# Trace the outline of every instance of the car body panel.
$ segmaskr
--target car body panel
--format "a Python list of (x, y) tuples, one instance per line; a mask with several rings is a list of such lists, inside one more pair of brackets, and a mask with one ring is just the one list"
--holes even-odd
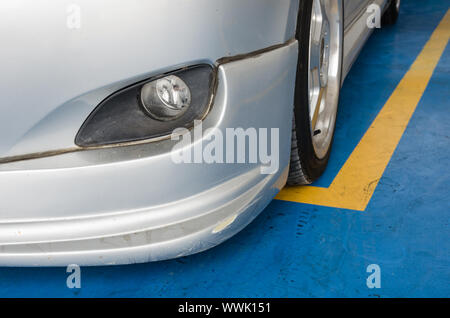
[(344, 50), (342, 83), (348, 74), (354, 62), (358, 56), (362, 48), (373, 31), (373, 29), (369, 28), (367, 22), (374, 12), (366, 9), (372, 4), (379, 6), (380, 10), (380, 16), (389, 1), (385, 0), (374, 0), (368, 1), (364, 0), (360, 0), (357, 6), (355, 0), (354, 4), (351, 0), (347, 0), (348, 2), (352, 2), (354, 7), (352, 7), (355, 11), (346, 13), (349, 17), (347, 18), (346, 27), (344, 31)]
[(357, 19), (363, 9), (364, 11), (372, 0), (344, 0), (344, 18), (345, 20), (344, 25), (344, 29), (348, 29), (351, 24)]

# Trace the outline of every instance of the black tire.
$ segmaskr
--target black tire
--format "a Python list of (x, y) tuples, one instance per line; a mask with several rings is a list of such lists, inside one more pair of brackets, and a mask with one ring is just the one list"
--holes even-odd
[(392, 25), (396, 23), (399, 15), (400, 1), (398, 0), (390, 0), (390, 2), (385, 12), (382, 17), (382, 26)]
[[(291, 157), (289, 175), (287, 185), (299, 185), (310, 184), (322, 175), (325, 170), (328, 163), (331, 150), (331, 143), (327, 153), (323, 158), (319, 159), (316, 155), (312, 141), (311, 128), (309, 109), (308, 65), (309, 53), (309, 42), (304, 39), (309, 39), (312, 8), (313, 0), (301, 0), (300, 5), (296, 37), (299, 41), (299, 52), (296, 83), (294, 106), (293, 126), (291, 152)], [(343, 52), (341, 52), (340, 70), (342, 70), (342, 60)], [(343, 20), (343, 4), (341, 10), (341, 21)], [(341, 22), (341, 28), (343, 28), (343, 23)]]

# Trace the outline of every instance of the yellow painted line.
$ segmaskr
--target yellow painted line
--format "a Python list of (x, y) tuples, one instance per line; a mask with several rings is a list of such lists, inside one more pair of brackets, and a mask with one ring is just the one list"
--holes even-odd
[(450, 36), (450, 9), (444, 17), (409, 70), (401, 81), (346, 162), (332, 183), (328, 188), (315, 187), (311, 186), (287, 187), (279, 193), (276, 199), (281, 200), (355, 210), (364, 211), (372, 196), (410, 120), (421, 98), (446, 47)]

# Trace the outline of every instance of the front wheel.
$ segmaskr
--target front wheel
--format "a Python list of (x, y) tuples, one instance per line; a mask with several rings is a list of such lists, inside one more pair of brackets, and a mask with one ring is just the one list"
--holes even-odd
[(343, 7), (342, 0), (329, 1), (325, 0), (306, 0), (300, 2), (300, 10), (298, 19), (297, 36), (299, 43), (299, 57), (298, 61), (294, 110), (290, 171), (288, 181), (289, 185), (309, 184), (322, 175), (328, 163), (334, 134), (341, 82), (343, 51)]

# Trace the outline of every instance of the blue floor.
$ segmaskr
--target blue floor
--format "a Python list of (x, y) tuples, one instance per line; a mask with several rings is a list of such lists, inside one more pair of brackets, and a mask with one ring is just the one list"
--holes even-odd
[[(72, 290), (67, 288), (65, 268), (0, 268), (0, 297), (279, 297), (450, 297), (450, 151), (450, 47), (447, 47), (426, 91), (365, 212), (359, 212), (287, 202), (275, 201), (246, 229), (225, 243), (207, 252), (176, 260), (154, 263), (113, 267), (82, 268), (82, 289)], [(402, 14), (396, 26), (376, 31), (367, 44), (347, 80), (342, 92), (335, 143), (329, 169), (315, 185), (328, 186), (421, 50), (449, 7), (450, 1), (402, 0)], [(368, 264), (378, 264), (381, 269), (381, 289), (369, 289), (366, 284)]]

